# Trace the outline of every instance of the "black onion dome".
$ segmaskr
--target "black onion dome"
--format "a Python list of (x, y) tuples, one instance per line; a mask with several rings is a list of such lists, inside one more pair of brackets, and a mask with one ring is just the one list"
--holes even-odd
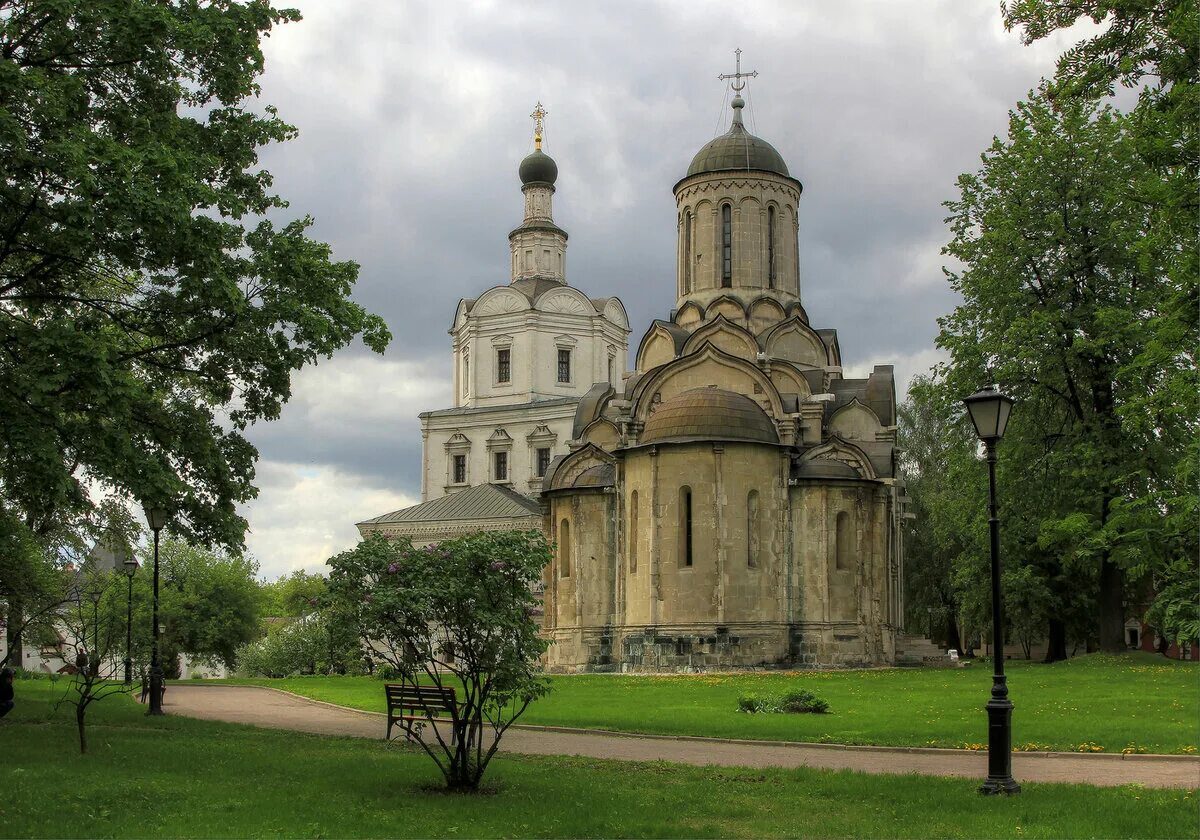
[(553, 185), (556, 180), (558, 172), (557, 166), (554, 160), (540, 150), (536, 150), (521, 161), (519, 168), (519, 176), (522, 184), (539, 183), (545, 183)]

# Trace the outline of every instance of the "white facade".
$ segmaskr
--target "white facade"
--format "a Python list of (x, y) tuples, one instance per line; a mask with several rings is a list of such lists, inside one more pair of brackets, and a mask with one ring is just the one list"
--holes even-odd
[(525, 495), (538, 496), (543, 472), (555, 457), (568, 453), (578, 401), (598, 382), (621, 388), (627, 365), (629, 322), (619, 298), (591, 298), (565, 281), (566, 232), (554, 224), (552, 213), (553, 180), (558, 168), (538, 149), (521, 166), (524, 219), (509, 235), (511, 256), (510, 283), (488, 289), (477, 298), (460, 300), (450, 330), (454, 363), (454, 407), (421, 414), (423, 446), (422, 503), (482, 483), (497, 483)]

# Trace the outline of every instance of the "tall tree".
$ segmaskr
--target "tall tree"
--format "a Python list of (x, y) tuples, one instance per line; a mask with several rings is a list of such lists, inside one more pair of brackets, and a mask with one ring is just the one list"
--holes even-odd
[(1123, 649), (1127, 573), (1143, 574), (1145, 556), (1136, 550), (1164, 535), (1143, 517), (1135, 524), (1121, 512), (1164, 502), (1163, 487), (1172, 487), (1185, 451), (1197, 434), (1196, 415), (1153, 408), (1192, 402), (1175, 372), (1194, 363), (1195, 342), (1160, 328), (1159, 318), (1169, 318), (1178, 287), (1167, 263), (1172, 255), (1145, 250), (1142, 241), (1155, 224), (1153, 208), (1137, 199), (1137, 186), (1149, 177), (1150, 167), (1129, 133), (1130, 118), (1081, 97), (1057, 97), (1045, 86), (1011, 114), (1008, 139), (997, 139), (984, 155), (980, 173), (959, 177), (960, 198), (948, 203), (953, 239), (944, 251), (961, 262), (962, 270), (947, 273), (964, 302), (940, 324), (939, 345), (952, 354), (942, 382), (963, 395), (984, 381), (1001, 381), (1020, 402), (1010, 446), (1021, 446), (1024, 476), (1008, 486), (1011, 497), (1038, 500), (1036, 545), (1061, 567), (1094, 570), (1098, 589), (1096, 634), (1103, 649)]
[(360, 337), (379, 352), (390, 339), (384, 323), (348, 299), (358, 271), (354, 263), (332, 261), (329, 246), (308, 238), (309, 217), (283, 221), (286, 202), (271, 191), (271, 175), (256, 167), (260, 147), (296, 136), (272, 107), (254, 103), (264, 59), (259, 42), (278, 24), (299, 19), (295, 11), (274, 9), (267, 0), (0, 0), (0, 417), (0, 495), (31, 532), (40, 537), (94, 508), (94, 489), (170, 505), (175, 534), (240, 548), (246, 525), (235, 506), (253, 497), (256, 451), (241, 433), (249, 423), (277, 417), (290, 392), (291, 373)]

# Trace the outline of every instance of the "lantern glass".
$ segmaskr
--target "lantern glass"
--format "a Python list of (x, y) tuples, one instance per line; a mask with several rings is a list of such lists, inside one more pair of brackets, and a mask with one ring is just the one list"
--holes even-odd
[(124, 573), (131, 578), (135, 575), (139, 565), (137, 560), (133, 556), (128, 556), (123, 562)]
[(984, 441), (996, 441), (1003, 437), (1013, 403), (1011, 398), (1003, 394), (994, 385), (988, 385), (963, 400), (979, 438)]
[(167, 511), (163, 508), (146, 504), (144, 507), (144, 512), (151, 531), (157, 532), (161, 530), (165, 525), (167, 521)]

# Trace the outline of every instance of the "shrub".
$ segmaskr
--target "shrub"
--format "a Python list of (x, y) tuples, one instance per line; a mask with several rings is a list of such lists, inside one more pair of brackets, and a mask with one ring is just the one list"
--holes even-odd
[(738, 711), (748, 713), (762, 713), (778, 711), (778, 707), (772, 698), (766, 697), (759, 695), (740, 695), (738, 698)]
[(815, 713), (820, 714), (827, 713), (829, 708), (828, 703), (811, 692), (804, 690), (795, 690), (785, 693), (779, 703), (779, 710), (786, 713)]

